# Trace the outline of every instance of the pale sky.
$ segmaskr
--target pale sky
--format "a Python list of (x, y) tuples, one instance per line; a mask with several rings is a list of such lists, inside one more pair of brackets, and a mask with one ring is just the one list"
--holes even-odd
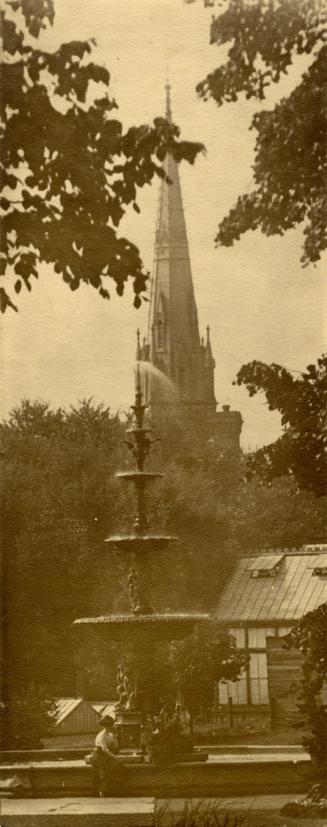
[[(280, 433), (279, 416), (269, 412), (263, 396), (250, 400), (245, 389), (233, 387), (232, 382), (242, 363), (254, 359), (278, 363), (299, 372), (326, 349), (326, 324), (327, 290), (324, 275), (325, 261), (314, 267), (301, 268), (301, 232), (297, 230), (267, 239), (259, 231), (248, 233), (230, 249), (213, 247), (218, 223), (234, 203), (238, 195), (252, 189), (252, 166), (255, 134), (248, 131), (252, 115), (258, 108), (258, 103), (242, 101), (219, 108), (211, 101), (205, 104), (196, 97), (195, 85), (224, 58), (225, 51), (209, 45), (209, 27), (212, 9), (204, 9), (202, 2), (187, 5), (181, 0), (99, 0), (55, 0), (56, 16), (53, 30), (43, 38), (43, 46), (51, 48), (66, 40), (96, 38), (98, 45), (93, 59), (106, 65), (111, 73), (112, 91), (119, 105), (118, 115), (126, 127), (146, 123), (164, 112), (164, 86), (169, 65), (174, 121), (180, 125), (183, 138), (205, 142), (207, 152), (192, 168), (184, 162), (180, 168), (185, 213), (201, 334), (209, 323), (216, 366), (216, 396), (220, 404), (227, 402), (241, 411), (244, 421), (242, 443), (245, 449), (273, 440)], [(19, 314), (8, 311), (3, 321), (3, 363), (4, 387), (2, 410), (3, 416), (24, 397), (44, 399), (54, 406), (68, 406), (87, 396), (114, 409), (126, 409), (132, 400), (136, 327), (145, 332), (148, 305), (136, 312), (130, 287), (122, 299), (115, 296), (113, 281), (111, 302), (102, 301), (94, 289), (84, 287), (74, 293), (46, 266), (29, 295), (23, 291), (19, 298)], [(159, 183), (139, 192), (140, 217), (132, 209), (119, 230), (139, 246), (146, 267), (151, 271), (157, 198)], [(300, 60), (280, 85), (271, 91), (263, 108), (268, 108), (297, 84), (307, 59)]]

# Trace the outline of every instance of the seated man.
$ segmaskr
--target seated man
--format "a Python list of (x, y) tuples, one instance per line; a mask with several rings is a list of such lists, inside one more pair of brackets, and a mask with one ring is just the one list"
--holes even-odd
[(114, 727), (115, 721), (109, 714), (102, 718), (101, 723), (103, 727), (96, 737), (95, 742), (95, 747), (88, 761), (94, 768), (96, 785), (100, 796), (104, 796), (115, 793), (119, 795), (123, 794), (122, 786), (124, 782), (125, 772), (125, 767), (116, 756), (118, 749), (117, 739), (114, 734)]
[(118, 745), (117, 740), (114, 734), (114, 730), (115, 720), (109, 715), (105, 715), (101, 720), (102, 727), (101, 731), (97, 735), (95, 741), (95, 747), (101, 749), (105, 753), (109, 755), (114, 758), (118, 750)]

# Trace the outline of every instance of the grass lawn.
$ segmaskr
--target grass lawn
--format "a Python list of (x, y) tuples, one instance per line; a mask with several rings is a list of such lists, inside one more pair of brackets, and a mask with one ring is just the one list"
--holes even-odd
[(159, 806), (156, 813), (155, 822), (155, 827), (327, 827), (327, 819), (302, 819), (286, 817), (274, 811), (270, 812), (257, 810), (245, 811), (224, 810), (219, 804), (197, 801), (199, 802), (185, 802), (179, 809), (170, 809), (168, 800), (167, 805)]
[[(243, 822), (235, 823), (235, 827), (326, 827), (326, 819), (309, 819), (287, 818), (283, 816), (275, 814), (266, 814), (254, 813), (252, 817), (246, 817)], [(226, 827), (234, 827), (232, 819), (230, 825), (226, 824)], [(244, 818), (244, 813), (242, 817)]]
[(326, 818), (322, 819), (305, 819), (289, 818), (273, 813), (269, 814), (267, 813), (253, 812), (252, 815), (243, 813), (224, 813), (222, 811), (210, 814), (198, 814), (183, 816), (182, 814), (174, 816), (172, 815), (162, 817), (158, 815), (155, 822), (155, 827), (327, 827)]
[[(283, 816), (266, 815), (255, 814), (252, 818), (248, 818), (243, 821), (235, 822), (231, 821), (229, 826), (226, 822), (226, 826), (227, 827), (326, 827), (326, 819), (294, 819), (286, 818)], [(222, 827), (226, 827), (224, 826), (222, 822)]]

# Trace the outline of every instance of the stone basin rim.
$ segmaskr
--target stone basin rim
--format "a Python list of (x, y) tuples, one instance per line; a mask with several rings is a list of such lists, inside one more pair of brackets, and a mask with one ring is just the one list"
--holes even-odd
[(132, 614), (114, 614), (91, 617), (79, 618), (74, 621), (72, 625), (89, 625), (107, 624), (118, 625), (154, 625), (157, 623), (179, 623), (183, 624), (194, 623), (210, 619), (209, 613), (160, 613), (153, 614), (134, 615)]

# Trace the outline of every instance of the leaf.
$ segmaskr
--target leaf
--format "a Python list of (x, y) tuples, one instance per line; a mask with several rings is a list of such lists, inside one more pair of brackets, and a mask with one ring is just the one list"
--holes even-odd
[(6, 310), (8, 306), (9, 307), (15, 311), (18, 312), (17, 308), (13, 303), (7, 293), (3, 287), (0, 287), (0, 310), (3, 314)]
[(11, 188), (11, 189), (15, 189), (17, 185), (17, 179), (15, 175), (9, 174), (5, 171), (3, 172), (2, 173), (2, 180), (1, 182), (3, 187), (7, 186)]
[(99, 290), (99, 292), (100, 296), (106, 299), (110, 299), (110, 295), (108, 291), (102, 287)]

